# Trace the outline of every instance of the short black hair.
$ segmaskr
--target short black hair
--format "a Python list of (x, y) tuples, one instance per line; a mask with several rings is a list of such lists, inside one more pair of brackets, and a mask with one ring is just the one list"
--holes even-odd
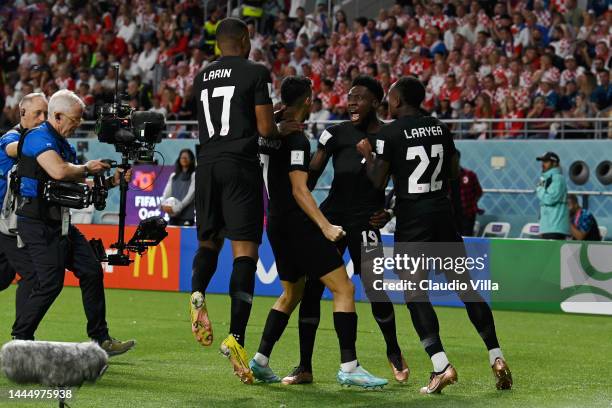
[(568, 194), (566, 198), (574, 203), (579, 204), (577, 195), (573, 194)]
[(415, 108), (419, 108), (425, 98), (425, 88), (421, 82), (416, 77), (410, 76), (406, 76), (401, 78), (394, 84), (394, 88), (398, 91), (401, 101), (406, 104)]
[(229, 42), (238, 42), (243, 36), (248, 35), (248, 30), (247, 26), (244, 21), (236, 18), (226, 18), (221, 20), (216, 30), (216, 37), (217, 41), (222, 42), (226, 41)]
[(311, 92), (311, 82), (309, 78), (301, 76), (288, 76), (283, 81), (281, 85), (281, 100), (284, 105), (289, 106), (293, 106), (303, 101), (305, 95)]
[(378, 102), (381, 102), (384, 97), (384, 91), (379, 81), (374, 78), (370, 76), (364, 75), (360, 75), (354, 79), (352, 83), (352, 87), (358, 86), (362, 86), (368, 89), (372, 94)]

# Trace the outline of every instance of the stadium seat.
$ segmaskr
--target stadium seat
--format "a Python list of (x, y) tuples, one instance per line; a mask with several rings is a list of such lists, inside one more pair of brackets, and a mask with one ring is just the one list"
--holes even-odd
[(601, 237), (601, 241), (605, 241), (607, 235), (608, 229), (607, 227), (603, 226), (598, 226)]
[(528, 223), (523, 226), (520, 234), (520, 238), (526, 238), (530, 239), (535, 238), (539, 238), (540, 235), (539, 230), (539, 223)]
[(106, 212), (101, 215), (101, 216), (100, 220), (102, 224), (111, 224), (118, 225), (119, 223), (119, 214), (115, 212)]
[(482, 234), (482, 237), (490, 237), (507, 238), (509, 234), (511, 227), (510, 223), (504, 222), (491, 222), (486, 225)]

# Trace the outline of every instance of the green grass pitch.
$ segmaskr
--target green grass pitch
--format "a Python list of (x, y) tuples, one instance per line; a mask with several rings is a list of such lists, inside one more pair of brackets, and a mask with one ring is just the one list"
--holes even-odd
[[(514, 389), (506, 393), (495, 390), (486, 350), (462, 308), (437, 308), (445, 348), (459, 375), (459, 383), (445, 389), (442, 395), (420, 396), (417, 390), (427, 382), (431, 365), (413, 329), (405, 306), (395, 305), (400, 344), (412, 371), (408, 384), (400, 385), (393, 382), (380, 392), (340, 387), (335, 380), (339, 359), (336, 336), (333, 328), (331, 302), (324, 302), (314, 357), (315, 384), (289, 387), (279, 384), (246, 386), (232, 375), (229, 363), (216, 349), (228, 330), (229, 306), (228, 296), (209, 295), (208, 302), (215, 335), (214, 347), (206, 348), (197, 345), (191, 334), (187, 310), (189, 294), (120, 290), (106, 290), (108, 319), (112, 335), (121, 339), (135, 338), (138, 342), (136, 349), (124, 355), (113, 358), (106, 373), (98, 383), (80, 388), (71, 403), (72, 407), (315, 407), (521, 407), (612, 407), (612, 388), (610, 384), (612, 349), (612, 321), (609, 317), (494, 311), (500, 343), (514, 376)], [(66, 287), (43, 321), (37, 333), (39, 340), (86, 341), (85, 322), (79, 290)], [(373, 373), (391, 379), (383, 341), (366, 303), (358, 305), (359, 325), (357, 350), (361, 364)], [(298, 362), (297, 316), (293, 316), (283, 337), (274, 350), (270, 364), (280, 376), (285, 374)], [(275, 299), (267, 297), (256, 297), (247, 335), (247, 348), (250, 358), (256, 350), (267, 313)], [(0, 293), (0, 340), (8, 341), (14, 314), (15, 287)], [(1, 407), (58, 406), (51, 401), (22, 403), (6, 400), (6, 389), (19, 389), (0, 374), (0, 390), (4, 389)]]

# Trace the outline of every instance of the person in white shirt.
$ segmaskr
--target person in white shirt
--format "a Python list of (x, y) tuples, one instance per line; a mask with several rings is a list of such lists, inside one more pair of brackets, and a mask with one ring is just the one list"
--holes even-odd
[(70, 9), (66, 3), (65, 0), (58, 0), (52, 8), (51, 10), (54, 15), (66, 15), (70, 10)]
[(308, 119), (309, 122), (315, 122), (310, 124), (308, 128), (309, 137), (314, 138), (318, 138), (327, 125), (324, 123), (318, 123), (321, 122), (328, 121), (331, 115), (329, 111), (323, 108), (321, 99), (315, 98), (312, 105), (311, 112)]
[(144, 44), (144, 49), (140, 54), (137, 61), (137, 65), (141, 72), (141, 77), (143, 78), (143, 82), (150, 83), (153, 79), (153, 73), (152, 69), (156, 63), (158, 55), (158, 49), (154, 48), (151, 40), (147, 40)]
[(302, 64), (309, 63), (309, 60), (306, 55), (302, 47), (296, 47), (292, 54), (291, 61), (290, 59), (289, 65), (295, 68), (297, 75), (303, 75)]
[(19, 61), (19, 65), (29, 68), (32, 66), (37, 64), (38, 59), (37, 55), (34, 51), (33, 44), (30, 42), (26, 42), (24, 51), (21, 56)]
[(478, 23), (478, 18), (476, 14), (470, 14), (467, 18), (467, 23), (461, 26), (457, 31), (460, 34), (471, 44), (475, 44), (477, 37), (477, 33), (481, 31), (486, 31), (486, 27), (484, 27)]
[(118, 30), (117, 36), (123, 39), (127, 43), (131, 42), (136, 34), (136, 30), (137, 28), (135, 23), (130, 15), (125, 15), (119, 25)]

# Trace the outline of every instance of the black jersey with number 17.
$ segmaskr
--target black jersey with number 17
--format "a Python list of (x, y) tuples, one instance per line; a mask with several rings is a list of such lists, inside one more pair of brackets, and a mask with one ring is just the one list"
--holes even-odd
[(194, 90), (197, 102), (197, 112), (200, 146), (199, 159), (206, 164), (228, 159), (257, 162), (258, 140), (257, 124), (255, 110), (255, 105), (267, 105), (272, 103), (270, 95), (272, 86), (269, 70), (264, 66), (241, 57), (234, 56), (230, 57), (222, 57), (208, 66), (195, 77)]
[(433, 117), (422, 116), (420, 117), (402, 117), (382, 127), (377, 137), (377, 148), (378, 157), (389, 163), (397, 199), (396, 209), (400, 209), (410, 216), (435, 212), (448, 209), (447, 184), (451, 169), (450, 164), (452, 158), (456, 151), (451, 132), (445, 124)]

